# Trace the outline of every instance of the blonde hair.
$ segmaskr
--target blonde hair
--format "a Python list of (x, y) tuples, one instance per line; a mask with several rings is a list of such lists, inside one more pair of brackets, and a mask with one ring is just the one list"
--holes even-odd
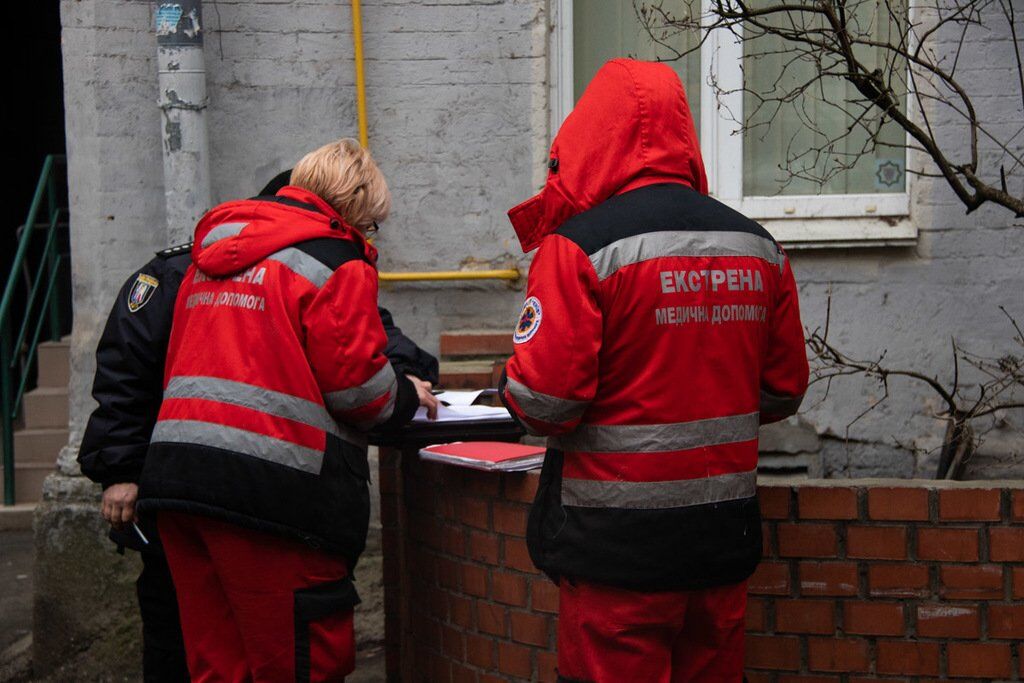
[(387, 217), (391, 203), (390, 193), (383, 175), (369, 153), (355, 139), (343, 138), (319, 148), (307, 154), (294, 166), (289, 183), (313, 192), (330, 204), (347, 222), (358, 229), (365, 230), (375, 221), (380, 221)]

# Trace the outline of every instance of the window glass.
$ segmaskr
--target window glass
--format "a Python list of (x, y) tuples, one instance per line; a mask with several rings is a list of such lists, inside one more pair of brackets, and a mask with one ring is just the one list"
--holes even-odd
[[(638, 2), (635, 8), (633, 0), (573, 0), (573, 45), (574, 103), (578, 99), (599, 68), (608, 60), (617, 57), (629, 57), (642, 60), (672, 59), (676, 54), (699, 46), (699, 35), (694, 31), (682, 31), (665, 27), (664, 17), (659, 13), (647, 19), (640, 16), (638, 8), (654, 4)], [(700, 110), (700, 63), (699, 50), (681, 59), (667, 62), (677, 73), (685, 89), (693, 118), (699, 134)], [(698, 12), (690, 15), (690, 6), (695, 0), (663, 0), (655, 4), (670, 16), (698, 16)], [(650, 23), (657, 41), (653, 40), (647, 27)]]
[[(831, 57), (801, 53), (787, 39), (758, 35), (748, 27), (744, 44), (744, 113), (747, 124), (743, 140), (743, 189), (745, 197), (800, 194), (905, 193), (905, 131), (889, 119), (880, 126), (880, 112), (876, 107), (865, 114), (855, 102), (864, 100), (849, 81), (832, 76), (818, 79), (819, 69), (813, 58), (818, 57), (828, 72), (841, 71), (841, 66)], [(906, 35), (906, 6), (899, 7), (898, 0), (852, 0), (846, 4), (852, 33), (867, 43), (900, 42), (900, 35)], [(900, 74), (892, 85), (899, 98), (902, 111), (906, 110), (906, 62), (884, 49), (866, 43), (855, 48), (858, 59), (872, 69), (879, 67), (889, 72), (886, 62), (896, 59), (894, 73)], [(781, 25), (802, 27), (812, 36), (824, 23), (807, 24), (808, 19), (774, 15), (769, 21)], [(749, 7), (767, 6), (769, 0), (749, 0)], [(789, 101), (779, 101), (793, 93), (799, 93)]]

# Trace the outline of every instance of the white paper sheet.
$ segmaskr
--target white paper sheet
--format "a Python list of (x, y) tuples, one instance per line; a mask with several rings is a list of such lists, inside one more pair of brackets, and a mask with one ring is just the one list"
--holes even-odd
[(472, 405), (477, 398), (482, 394), (484, 390), (456, 391), (449, 390), (438, 393), (435, 397), (440, 401), (450, 406), (467, 406)]
[[(445, 406), (441, 405), (438, 410), (438, 416), (436, 422), (466, 422), (488, 420), (498, 420), (502, 419), (511, 420), (511, 416), (506, 408), (474, 405), (459, 405)], [(426, 416), (426, 408), (419, 407), (412, 422), (433, 422)]]

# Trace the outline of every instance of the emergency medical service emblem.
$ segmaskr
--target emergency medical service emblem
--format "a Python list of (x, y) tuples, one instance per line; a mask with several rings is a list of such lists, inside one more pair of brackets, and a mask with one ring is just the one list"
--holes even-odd
[(137, 277), (130, 290), (128, 296), (128, 308), (131, 313), (135, 313), (148, 303), (159, 284), (159, 280), (149, 275), (140, 273)]
[(519, 344), (529, 341), (535, 334), (540, 326), (542, 318), (542, 309), (540, 301), (535, 297), (529, 297), (524, 303), (520, 318), (513, 336), (514, 343)]

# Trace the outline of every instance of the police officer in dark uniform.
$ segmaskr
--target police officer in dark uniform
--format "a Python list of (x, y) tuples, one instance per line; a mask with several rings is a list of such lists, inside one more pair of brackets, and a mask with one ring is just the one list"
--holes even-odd
[[(99, 404), (88, 421), (78, 457), (83, 474), (103, 486), (102, 515), (112, 526), (110, 536), (120, 549), (127, 548), (141, 552), (143, 568), (136, 585), (143, 626), (143, 657), (144, 681), (174, 682), (189, 681), (174, 584), (152, 519), (136, 520), (135, 507), (139, 479), (162, 399), (165, 360), (177, 293), (191, 261), (191, 242), (164, 250), (126, 281), (116, 299), (97, 348), (93, 396)], [(434, 385), (438, 380), (438, 361), (401, 333), (389, 312), (381, 307), (380, 313), (387, 337), (386, 354), (396, 371)], [(261, 192), (260, 196), (272, 196), (289, 181), (290, 170), (277, 175)]]

